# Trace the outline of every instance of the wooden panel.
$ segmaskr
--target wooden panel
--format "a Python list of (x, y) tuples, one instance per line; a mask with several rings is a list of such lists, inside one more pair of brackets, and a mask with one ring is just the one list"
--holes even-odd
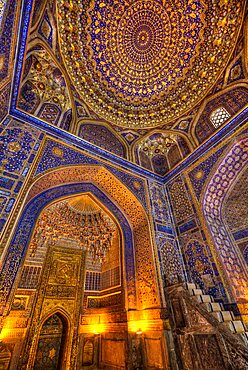
[(148, 366), (151, 367), (158, 369), (163, 369), (163, 358), (162, 354), (163, 352), (161, 340), (160, 338), (145, 338), (146, 358), (147, 358)]
[(121, 366), (125, 367), (125, 341), (123, 340), (117, 340), (119, 341), (108, 339), (103, 339), (102, 342), (102, 361), (105, 365), (108, 364), (123, 367)]

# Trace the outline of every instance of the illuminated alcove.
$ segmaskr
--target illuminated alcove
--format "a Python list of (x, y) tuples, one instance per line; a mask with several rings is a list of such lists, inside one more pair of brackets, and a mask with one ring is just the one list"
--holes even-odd
[[(26, 338), (25, 353), (31, 348), (30, 355), (28, 355), (28, 365), (38, 369), (42, 366), (57, 366), (61, 369), (66, 368), (69, 359), (75, 333), (74, 327), (80, 328), (80, 324), (86, 319), (88, 324), (85, 330), (87, 334), (83, 337), (81, 350), (82, 366), (88, 366), (90, 361), (95, 366), (99, 361), (99, 335), (106, 331), (108, 317), (105, 316), (111, 312), (122, 312), (125, 307), (125, 300), (123, 287), (122, 258), (122, 235), (120, 226), (114, 216), (90, 192), (60, 199), (43, 208), (37, 219), (28, 248), (20, 279), (16, 293), (31, 290), (37, 295), (31, 326)], [(108, 233), (108, 226), (111, 231), (112, 237), (104, 256), (100, 255), (101, 249), (97, 251), (96, 243), (99, 239)], [(88, 239), (95, 237), (94, 242), (87, 249), (85, 235), (79, 239), (80, 233), (76, 232), (77, 226), (82, 232), (86, 227), (86, 220), (88, 220)], [(71, 301), (79, 299), (79, 304), (73, 306)], [(91, 253), (94, 248), (98, 255)], [(104, 235), (96, 235), (98, 230)], [(63, 361), (58, 359), (63, 353)], [(63, 307), (64, 313), (58, 312)], [(85, 222), (84, 227), (79, 223)], [(33, 329), (37, 325), (38, 330)], [(44, 308), (48, 306), (48, 311)]]
[[(25, 242), (19, 246), (22, 250), (19, 263), (17, 285), (13, 290), (14, 294), (11, 312), (2, 332), (8, 339), (19, 313), (13, 309), (18, 300), (29, 310), (31, 319), (28, 329), (16, 349), (16, 355), (21, 358), (22, 366), (34, 366), (39, 334), (46, 319), (58, 312), (68, 320), (68, 330), (66, 338), (66, 361), (65, 366), (75, 368), (77, 361), (84, 367), (92, 359), (95, 366), (120, 366), (124, 369), (128, 361), (133, 361), (131, 356), (136, 356), (136, 340), (140, 341), (138, 331), (148, 336), (146, 340), (147, 359), (150, 352), (150, 345), (156, 344), (160, 350), (163, 345), (162, 329), (155, 280), (153, 285), (148, 282), (154, 277), (154, 269), (151, 240), (149, 232), (149, 221), (142, 205), (128, 189), (105, 169), (98, 167), (81, 167), (77, 166), (50, 172), (36, 181), (27, 193), (25, 206), (16, 222), (16, 231), (11, 239), (9, 253), (4, 257), (11, 262), (11, 250), (16, 247), (20, 234)], [(79, 247), (75, 241), (60, 237), (59, 242), (52, 242), (43, 255), (43, 266), (31, 266), (31, 260), (35, 254), (36, 262), (41, 257), (40, 253), (44, 247), (42, 243), (38, 248), (33, 246), (33, 241), (39, 221), (48, 210), (69, 202), (70, 206), (80, 210), (83, 206), (79, 204), (82, 198), (87, 199), (90, 204), (100, 209), (102, 213), (111, 219), (116, 228), (116, 234), (113, 242), (115, 253), (112, 249), (100, 268), (94, 263), (94, 268), (84, 249)], [(105, 285), (95, 290), (85, 289), (87, 268), (89, 274), (110, 274), (111, 287)], [(66, 261), (72, 265), (72, 274), (62, 267)], [(160, 364), (167, 361), (159, 350), (158, 357)], [(120, 272), (114, 277), (108, 271), (112, 268)], [(23, 279), (28, 284), (36, 284), (36, 288), (29, 285), (29, 289), (23, 285)], [(93, 354), (88, 353), (93, 343)], [(14, 367), (17, 362), (16, 356), (13, 360)], [(32, 277), (28, 275), (27, 271), (34, 273)], [(53, 225), (56, 229), (56, 221), (55, 217)], [(59, 270), (66, 272), (64, 276)], [(34, 276), (39, 269), (38, 276)], [(95, 181), (89, 182), (93, 177)], [(132, 355), (127, 355), (130, 350)]]
[[(51, 245), (63, 248), (69, 248), (81, 249), (86, 252), (85, 265), (86, 272), (84, 286), (82, 287), (87, 295), (93, 292), (98, 295), (102, 292), (121, 286), (121, 237), (120, 228), (115, 218), (92, 194), (84, 193), (84, 194), (73, 196), (54, 202), (43, 209), (38, 218), (32, 235), (23, 269), (22, 276), (19, 286), (24, 288), (26, 281), (29, 284), (32, 279), (26, 279), (29, 272), (27, 267), (31, 265), (41, 270), (45, 260), (48, 247)], [(104, 253), (99, 252), (94, 257), (94, 246), (101, 238), (108, 237), (106, 229), (109, 225), (111, 229), (112, 238)], [(81, 224), (87, 220), (89, 220), (89, 225), (87, 229), (87, 235), (80, 235), (84, 229)], [(87, 249), (86, 244), (89, 239), (95, 240)], [(103, 245), (102, 250), (106, 241), (100, 240)], [(97, 232), (102, 234), (97, 235)]]

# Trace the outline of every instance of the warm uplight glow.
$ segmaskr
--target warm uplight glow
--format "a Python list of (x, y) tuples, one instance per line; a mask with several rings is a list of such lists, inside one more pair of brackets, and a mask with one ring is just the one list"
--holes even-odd
[(90, 332), (95, 333), (93, 334), (98, 335), (104, 332), (105, 332), (105, 325), (103, 324), (91, 324), (90, 327)]
[(129, 331), (133, 332), (139, 335), (148, 330), (148, 321), (144, 320), (139, 320), (137, 321), (130, 321), (128, 324)]
[(9, 336), (10, 332), (10, 329), (8, 328), (3, 328), (0, 334), (0, 341), (4, 341), (4, 339), (5, 339)]

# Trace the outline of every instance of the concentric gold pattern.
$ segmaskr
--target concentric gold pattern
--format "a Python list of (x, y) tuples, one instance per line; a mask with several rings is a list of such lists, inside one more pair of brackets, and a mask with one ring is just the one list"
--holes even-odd
[(77, 2), (58, 0), (60, 37), (62, 50), (68, 71), (79, 93), (97, 114), (118, 125), (130, 127), (153, 127), (176, 118), (185, 113), (201, 100), (214, 83), (225, 66), (229, 57), (242, 20), (242, 1), (232, 0), (228, 2), (200, 0), (108, 0), (98, 1), (83, 0)]

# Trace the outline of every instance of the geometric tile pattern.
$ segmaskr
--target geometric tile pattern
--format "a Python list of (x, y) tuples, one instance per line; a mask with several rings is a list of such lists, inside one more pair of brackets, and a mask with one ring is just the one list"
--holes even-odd
[(152, 209), (152, 213), (154, 220), (167, 226), (171, 226), (171, 222), (168, 202), (164, 190), (163, 186), (160, 185), (154, 182), (149, 182), (149, 192), (151, 199)]
[(223, 145), (221, 148), (216, 151), (210, 156), (208, 157), (192, 170), (188, 173), (188, 175), (191, 181), (192, 187), (198, 200), (200, 199), (201, 193), (203, 189), (204, 185), (208, 178), (209, 173), (210, 173), (225, 149), (226, 149), (226, 145)]
[(246, 168), (238, 177), (235, 183), (225, 200), (223, 207), (223, 214), (225, 221), (232, 233), (240, 230), (244, 230), (248, 229), (248, 190), (247, 192), (248, 186), (248, 168)]
[(186, 219), (194, 214), (190, 200), (184, 183), (180, 177), (177, 177), (172, 183), (168, 185), (168, 188), (171, 201), (171, 204), (175, 218), (175, 219), (177, 223), (182, 221)]
[(219, 283), (216, 278), (217, 273), (214, 268), (214, 264), (212, 262), (212, 258), (211, 254), (207, 245), (201, 241), (194, 239), (190, 239), (185, 247), (183, 252), (189, 280), (198, 285), (206, 293), (219, 298), (221, 295), (218, 288)]
[[(64, 166), (73, 165), (82, 165), (91, 164), (102, 165), (101, 161), (60, 143), (54, 141), (50, 139), (47, 139), (43, 153), (42, 157), (39, 163), (36, 171), (35, 176), (39, 175), (44, 172), (53, 168)], [(123, 171), (113, 166), (105, 165), (105, 167), (123, 182), (142, 203), (147, 210), (147, 202), (145, 192), (145, 188), (144, 181), (140, 178), (132, 174)]]
[(228, 120), (231, 116), (224, 107), (220, 107), (215, 110), (214, 110), (210, 116), (210, 119), (215, 128), (217, 128), (223, 123)]
[(211, 115), (220, 108), (225, 108), (229, 115), (233, 116), (243, 108), (247, 103), (248, 96), (248, 92), (247, 88), (243, 87), (234, 87), (233, 89), (223, 93), (211, 99), (206, 105), (200, 116), (197, 121), (195, 128), (195, 135), (199, 143), (201, 143), (213, 134), (217, 130), (213, 123), (211, 119)]
[(197, 284), (204, 292), (204, 294), (210, 294), (215, 298), (222, 301), (226, 301), (226, 294), (215, 262), (209, 246), (206, 239), (205, 234), (201, 226), (188, 231), (182, 234), (179, 230), (179, 239), (180, 243), (181, 251), (185, 265), (185, 269), (187, 274), (188, 281)]
[[(1, 101), (0, 108), (0, 123), (7, 114), (8, 112), (9, 101), (9, 97), (11, 88), (11, 84), (9, 83), (1, 90), (0, 91), (0, 103)], [(1, 64), (1, 59), (0, 62)]]
[(121, 142), (114, 134), (114, 133), (104, 126), (98, 123), (97, 124), (89, 123), (82, 123), (80, 126), (78, 136), (85, 140), (86, 140), (100, 147), (109, 151), (125, 158), (126, 156), (126, 151), (125, 147)]
[(149, 191), (151, 202), (152, 213), (154, 224), (156, 241), (162, 279), (165, 287), (177, 282), (184, 280), (182, 263), (182, 257), (178, 247), (177, 241), (175, 240), (174, 233), (174, 228), (172, 223), (171, 212), (165, 188), (155, 182), (149, 182)]
[[(1, 307), (3, 308), (8, 297), (17, 273), (19, 271), (22, 262), (27, 251), (35, 223), (42, 209), (52, 201), (56, 200), (59, 198), (85, 192), (90, 192), (113, 213), (118, 221), (122, 225), (125, 247), (125, 261), (128, 265), (128, 269), (126, 265), (126, 272), (127, 288), (132, 295), (135, 305), (136, 291), (135, 284), (134, 255), (132, 233), (130, 226), (126, 218), (116, 205), (106, 196), (104, 192), (94, 185), (89, 183), (75, 183), (56, 187), (45, 191), (38, 195), (28, 203), (24, 209), (12, 239), (1, 271), (0, 272), (0, 295)], [(24, 273), (30, 274), (30, 271), (24, 269)], [(150, 276), (152, 274), (150, 270), (149, 272)], [(148, 282), (151, 284), (155, 282)]]
[[(114, 124), (124, 127), (153, 127), (167, 123), (185, 113), (202, 98), (216, 81), (216, 76), (225, 68), (231, 47), (236, 41), (236, 31), (239, 27), (244, 9), (243, 2), (232, 0), (232, 7), (225, 1), (211, 1), (204, 0), (198, 1), (150, 1), (142, 0), (98, 1), (83, 0), (83, 7), (81, 2), (73, 2), (73, 7), (71, 2), (57, 1), (60, 19), (58, 23), (61, 51), (64, 57), (64, 62), (72, 81), (76, 80), (75, 88), (88, 105), (94, 108), (96, 113)], [(221, 27), (216, 20), (227, 13), (233, 22), (222, 22)], [(223, 48), (221, 41), (225, 38), (231, 41)], [(74, 48), (70, 47), (72, 40)]]
[(158, 252), (161, 265), (161, 271), (162, 277), (164, 281), (165, 286), (172, 285), (184, 280), (182, 267), (177, 247), (176, 241), (165, 236), (165, 234), (158, 232), (156, 238), (158, 248)]
[(230, 189), (229, 193), (226, 198), (224, 203), (222, 212), (224, 221), (228, 227), (232, 234), (240, 250), (241, 254), (248, 265), (247, 255), (248, 249), (248, 190), (248, 168), (246, 168), (239, 176), (233, 187)]
[(1, 124), (0, 137), (0, 168), (1, 172), (0, 179), (0, 232), (1, 232), (13, 208), (21, 188), (28, 174), (44, 134), (39, 131), (38, 130), (20, 122), (8, 118)]
[[(0, 9), (0, 35), (1, 39), (0, 48), (0, 84), (4, 83), (11, 73), (13, 66), (12, 58), (13, 56), (14, 43), (16, 42), (15, 36), (11, 37), (15, 26), (17, 9), (21, 2), (14, 0), (8, 1), (4, 1), (5, 4), (3, 6), (3, 0), (1, 0)], [(4, 8), (6, 9), (2, 9), (2, 5)]]
[(216, 251), (217, 257), (221, 265), (223, 273), (228, 283), (228, 287), (227, 288), (231, 298), (238, 301), (241, 301), (245, 299), (247, 292), (247, 276), (236, 250), (233, 242), (229, 235), (222, 218), (222, 205), (228, 190), (237, 177), (237, 176), (244, 167), (247, 162), (248, 154), (248, 138), (241, 138), (240, 141), (235, 143), (231, 148), (227, 155), (221, 161), (215, 173), (212, 177), (206, 189), (203, 201), (203, 210), (209, 228), (216, 246)]

